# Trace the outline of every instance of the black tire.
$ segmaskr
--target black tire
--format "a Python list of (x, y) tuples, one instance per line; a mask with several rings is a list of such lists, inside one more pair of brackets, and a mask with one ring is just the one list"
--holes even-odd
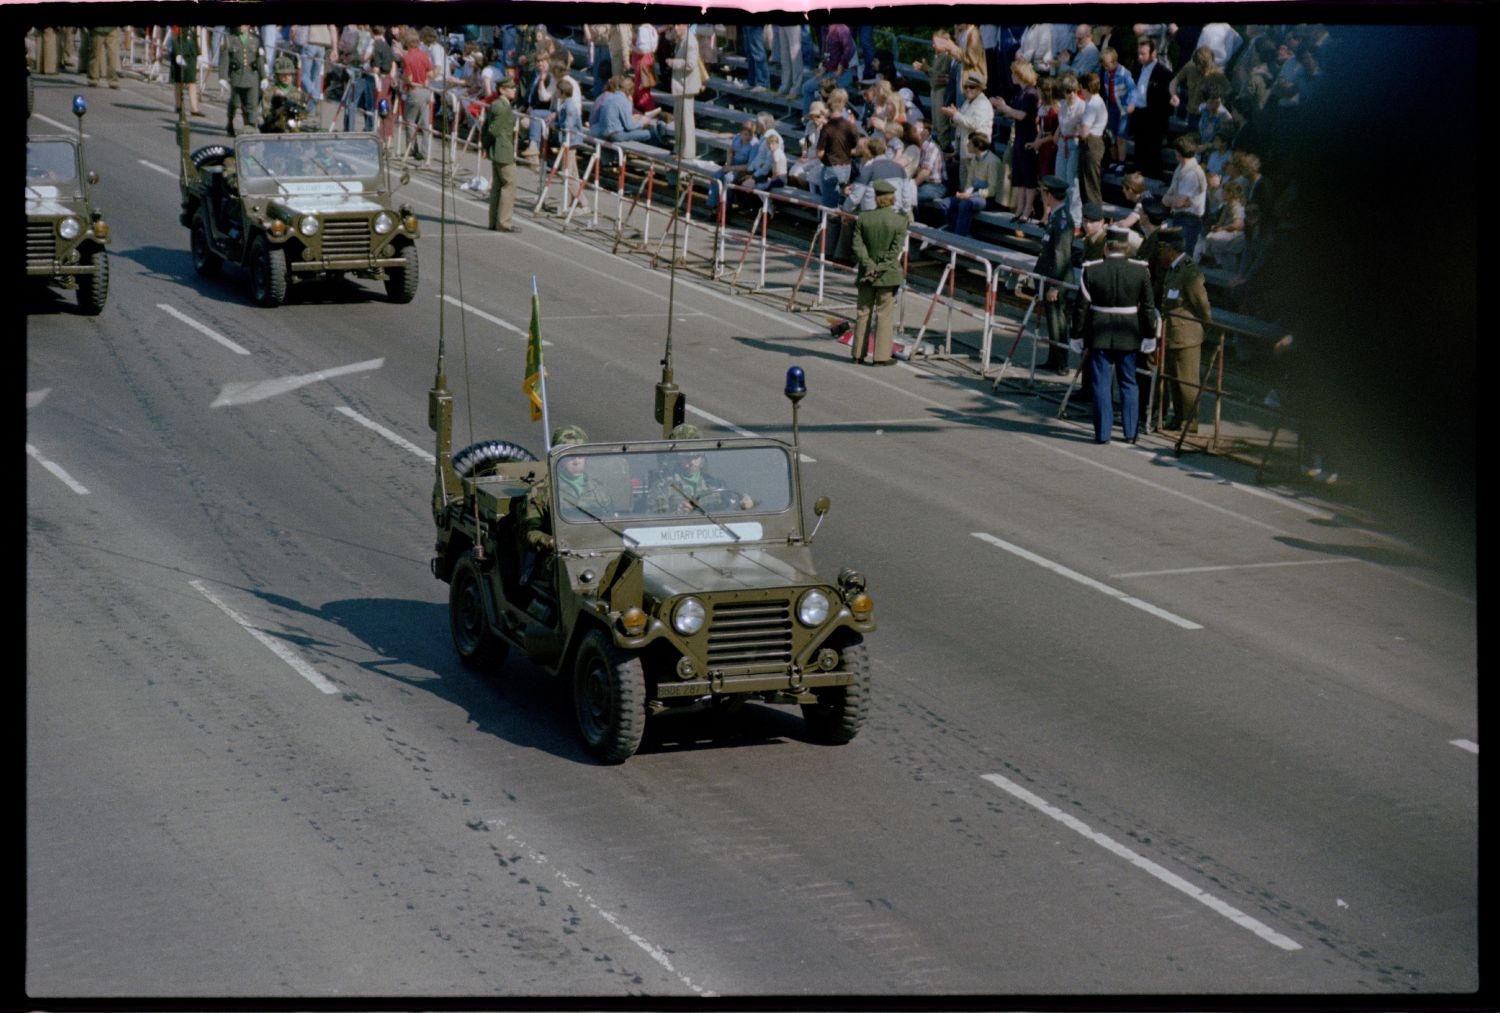
[(385, 287), (388, 298), (393, 302), (403, 304), (412, 302), (416, 297), (419, 281), (419, 263), (418, 250), (415, 244), (408, 244), (402, 251), (407, 262), (405, 267), (388, 269)]
[(473, 444), (454, 453), (451, 459), (455, 470), (461, 478), (476, 478), (493, 474), (496, 464), (512, 462), (537, 461), (535, 455), (525, 448), (508, 441), (488, 440)]
[(573, 687), (574, 707), (581, 736), (588, 751), (604, 763), (621, 764), (635, 753), (640, 744), (646, 720), (645, 705), (646, 691), (643, 665), (639, 657), (621, 652), (604, 631), (596, 629), (586, 634), (578, 649), (575, 664)]
[(80, 310), (86, 315), (98, 315), (103, 312), (107, 300), (109, 284), (109, 265), (107, 251), (101, 248), (84, 255), (84, 263), (92, 265), (97, 270), (94, 274), (78, 275), (77, 297)]
[(263, 238), (257, 238), (252, 246), (250, 262), (252, 295), (258, 305), (270, 308), (278, 306), (285, 301), (288, 283), (286, 259), (282, 248), (274, 248)]
[(465, 667), (481, 671), (498, 668), (505, 661), (509, 646), (491, 630), (485, 603), (484, 575), (469, 550), (458, 561), (451, 576), (449, 607), (450, 631), (455, 649)]
[(817, 704), (802, 704), (802, 710), (808, 731), (814, 740), (827, 744), (844, 744), (854, 739), (863, 723), (871, 691), (871, 678), (867, 650), (861, 637), (856, 636), (840, 649), (841, 666), (854, 674), (854, 681), (849, 685), (823, 688), (814, 691), (818, 698)]
[(202, 277), (213, 278), (219, 275), (223, 260), (213, 249), (209, 234), (209, 227), (206, 210), (200, 208), (194, 215), (190, 231), (190, 244), (192, 261), (195, 271)]

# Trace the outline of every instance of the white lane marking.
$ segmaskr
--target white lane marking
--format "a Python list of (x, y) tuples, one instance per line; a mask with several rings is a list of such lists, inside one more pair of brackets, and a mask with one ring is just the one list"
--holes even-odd
[(361, 425), (375, 432), (400, 447), (407, 450), (420, 457), (429, 464), (435, 463), (434, 455), (387, 428), (363, 416), (351, 408), (344, 406), (339, 406), (336, 410)]
[(80, 495), (89, 495), (89, 490), (75, 480), (59, 465), (43, 457), (35, 446), (27, 442), (26, 447), (27, 454), (39, 462), (42, 467), (58, 478), (73, 491)]
[(178, 178), (178, 174), (172, 171), (144, 159), (138, 159), (138, 163), (148, 168), (175, 179)]
[(383, 367), (384, 359), (378, 358), (306, 374), (290, 376), (258, 381), (229, 383), (224, 385), (218, 398), (212, 403), (211, 408), (252, 403), (274, 397), (316, 383), (342, 375), (375, 370)]
[(973, 532), (972, 536), (1068, 578), (1187, 630), (1203, 629), (1201, 625), (1167, 611), (1057, 563), (987, 533)]
[(46, 398), (50, 392), (50, 388), (44, 388), (36, 391), (28, 391), (26, 395), (26, 407), (29, 409), (39, 406)]
[[(468, 304), (450, 295), (445, 294), (439, 297), (444, 301), (529, 340), (529, 330), (521, 328), (511, 323)], [(551, 341), (543, 337), (542, 342), (544, 347), (553, 345)], [(541, 321), (544, 326), (549, 319), (559, 319), (544, 316)]]
[(318, 672), (284, 643), (270, 636), (253, 626), (218, 597), (200, 580), (190, 580), (189, 584), (263, 645), (324, 694), (332, 695), (339, 692), (338, 688)]
[(1479, 745), (1471, 741), (1464, 739), (1457, 739), (1455, 740), (1450, 740), (1450, 744), (1459, 748), (1477, 755), (1479, 754)]
[(983, 774), (981, 778), (997, 786), (1158, 879), (1198, 901), (1212, 910), (1283, 950), (1292, 951), (1303, 949), (1300, 944), (1157, 864), (1106, 836), (1091, 829), (1088, 825), (999, 774)]
[[(30, 118), (40, 120), (70, 134), (78, 128), (75, 124), (66, 124), (39, 113), (32, 113)], [(85, 141), (92, 136), (86, 132), (80, 135)]]
[[(591, 910), (628, 939), (695, 993), (716, 997), (716, 993), (707, 990), (676, 969), (667, 953), (620, 921), (616, 914), (606, 910), (593, 898), (585, 892), (582, 884), (571, 879), (558, 868), (553, 867), (551, 871), (556, 879), (569, 889)], [(550, 865), (546, 855), (533, 849), (513, 833), (506, 832), (505, 837), (523, 851), (528, 859), (539, 865)], [(486, 825), (504, 827), (506, 821), (496, 818), (483, 821)]]
[(234, 352), (241, 355), (251, 355), (250, 351), (231, 340), (219, 334), (204, 324), (192, 318), (168, 304), (160, 303), (156, 307), (172, 316)]
[[(762, 438), (760, 434), (743, 428), (708, 412), (688, 404), (685, 409), (691, 413), (707, 420), (721, 427), (726, 428), (742, 436), (756, 438)], [(799, 451), (799, 459), (806, 463), (816, 463), (815, 459), (806, 454)]]
[(1120, 579), (1214, 572), (1241, 569), (1327, 565), (1357, 563), (1364, 561), (1351, 557), (1338, 557), (1340, 558), (1290, 561), (1218, 565), (1112, 574), (1112, 579)]

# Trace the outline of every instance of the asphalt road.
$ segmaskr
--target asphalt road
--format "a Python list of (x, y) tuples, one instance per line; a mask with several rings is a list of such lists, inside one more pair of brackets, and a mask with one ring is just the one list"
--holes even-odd
[[(1390, 1002), (1478, 988), (1477, 624), (1474, 588), (1360, 516), (1287, 490), (1257, 488), (1228, 461), (1172, 457), (1167, 444), (1094, 446), (1087, 430), (944, 364), (857, 370), (813, 319), (681, 274), (669, 304), (667, 275), (599, 241), (521, 217), (521, 236), (483, 232), (481, 203), (444, 196), (425, 172), (403, 190), (424, 218), (419, 299), (396, 307), (369, 281), (304, 292), (274, 311), (253, 306), (242, 271), (209, 282), (193, 274), (178, 206), (170, 98), (162, 87), (128, 80), (119, 92), (89, 91), (88, 148), (115, 238), (108, 311), (87, 319), (60, 293), (27, 299), (26, 990), (31, 998), (70, 997), (1244, 995), (1350, 994)], [(807, 492), (834, 500), (814, 548), (821, 569), (861, 568), (877, 604), (874, 710), (859, 738), (843, 748), (811, 744), (794, 709), (752, 705), (727, 727), (663, 722), (623, 767), (595, 766), (577, 741), (564, 692), (522, 663), (488, 679), (461, 668), (447, 637), (446, 586), (429, 575), (432, 435), (425, 414), (441, 334), (461, 444), (495, 436), (542, 449), (520, 391), (532, 275), (541, 289), (551, 420), (579, 423), (595, 438), (647, 438), (669, 305), (678, 380), (704, 430), (790, 436), (782, 374), (794, 362), (808, 371), (800, 427)], [(73, 127), (68, 77), (39, 80), (33, 130)]]

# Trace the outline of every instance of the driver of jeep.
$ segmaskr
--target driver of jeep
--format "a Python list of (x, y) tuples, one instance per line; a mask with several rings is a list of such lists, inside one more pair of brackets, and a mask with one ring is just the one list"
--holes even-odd
[[(613, 501), (604, 485), (587, 473), (587, 457), (582, 454), (563, 458), (557, 478), (558, 501), (562, 507), (575, 509), (579, 516), (606, 516), (614, 511)], [(539, 483), (528, 493), (525, 513), (521, 527), (526, 548), (537, 551), (552, 551), (555, 547), (551, 509), (545, 485)], [(588, 438), (583, 429), (575, 425), (565, 425), (557, 428), (552, 435), (553, 448), (574, 444), (586, 443)]]
[[(695, 505), (707, 510), (734, 508), (748, 510), (754, 507), (754, 499), (747, 494), (729, 489), (724, 481), (704, 471), (705, 455), (699, 448), (672, 454), (667, 473), (661, 477), (653, 499), (655, 511), (659, 513), (690, 513), (695, 511)], [(674, 439), (698, 439), (702, 436), (696, 426), (685, 423), (674, 428), (669, 435)]]

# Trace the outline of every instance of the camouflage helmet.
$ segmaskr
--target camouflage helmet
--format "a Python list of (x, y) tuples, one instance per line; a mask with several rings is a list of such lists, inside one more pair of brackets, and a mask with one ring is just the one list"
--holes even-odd
[(670, 431), (669, 437), (675, 439), (698, 439), (702, 437), (700, 430), (694, 425), (689, 423), (680, 423)]
[(294, 62), (290, 56), (284, 55), (277, 57), (274, 64), (274, 71), (275, 75), (288, 74), (296, 73), (296, 67)]
[(588, 436), (583, 428), (576, 425), (569, 424), (557, 426), (552, 433), (552, 445), (557, 446), (571, 444), (579, 444), (588, 442)]

